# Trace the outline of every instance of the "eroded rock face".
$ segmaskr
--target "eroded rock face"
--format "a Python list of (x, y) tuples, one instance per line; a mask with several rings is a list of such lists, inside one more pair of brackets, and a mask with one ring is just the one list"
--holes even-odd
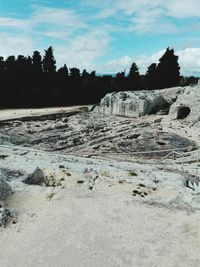
[(190, 86), (182, 88), (181, 94), (177, 97), (177, 101), (171, 105), (169, 113), (170, 118), (173, 119), (180, 119), (178, 120), (184, 119), (192, 124), (197, 122), (200, 121), (200, 82), (197, 86), (189, 87)]
[(10, 186), (6, 181), (4, 176), (2, 172), (0, 170), (0, 200), (3, 200), (13, 192), (11, 187)]
[(30, 174), (22, 181), (27, 184), (38, 185), (42, 184), (44, 181), (44, 175), (43, 171), (39, 168), (37, 168), (33, 171), (34, 172)]
[(15, 209), (10, 209), (6, 208), (3, 202), (1, 200), (0, 202), (0, 227), (6, 227), (7, 224), (12, 220), (13, 223), (16, 223), (17, 221), (17, 213)]
[(114, 93), (107, 94), (101, 101), (100, 106), (96, 107), (96, 111), (105, 114), (110, 115), (114, 115), (130, 117), (137, 117), (154, 114), (169, 115), (171, 119), (183, 119), (187, 118), (191, 122), (200, 120), (200, 82), (197, 86), (177, 87), (159, 90), (149, 91), (130, 91)]
[(100, 113), (131, 117), (138, 117), (151, 114), (156, 114), (160, 113), (164, 114), (168, 114), (170, 106), (176, 100), (176, 96), (182, 88), (179, 87), (171, 89), (166, 89), (169, 91), (164, 90), (146, 91), (130, 91), (114, 93), (107, 94), (102, 100), (100, 104), (99, 108), (97, 108)]
[(2, 200), (4, 200), (10, 195), (14, 192), (13, 191), (10, 185), (6, 182), (6, 178), (4, 172), (0, 171), (0, 227), (3, 226), (5, 227), (9, 221), (12, 217), (14, 213), (12, 213), (12, 210), (6, 208), (3, 203)]

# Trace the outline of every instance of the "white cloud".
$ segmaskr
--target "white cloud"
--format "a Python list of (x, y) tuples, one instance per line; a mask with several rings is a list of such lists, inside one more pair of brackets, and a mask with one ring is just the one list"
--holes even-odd
[(28, 25), (24, 24), (23, 20), (13, 18), (7, 17), (0, 17), (0, 26), (3, 27), (21, 28), (23, 28), (27, 26)]
[(35, 11), (32, 16), (31, 20), (32, 24), (41, 24), (39, 23), (51, 24), (61, 26), (65, 26), (66, 28), (85, 27), (85, 24), (81, 21), (79, 20), (77, 16), (73, 10), (57, 8), (43, 7), (37, 7)]
[[(164, 54), (165, 50), (166, 49), (163, 49), (151, 55), (140, 55), (135, 58), (133, 58), (129, 56), (125, 56), (119, 59), (109, 61), (103, 66), (98, 66), (97, 70), (101, 73), (116, 73), (120, 71), (122, 71), (126, 69), (127, 74), (130, 68), (130, 67), (133, 62), (134, 61), (137, 65), (141, 74), (145, 74), (146, 71), (148, 66), (153, 63), (157, 63), (159, 62), (159, 58)], [(199, 77), (200, 71), (200, 48), (188, 48), (184, 49), (175, 51), (175, 54), (179, 56), (179, 62), (181, 69), (181, 74), (186, 75), (198, 75)]]
[(0, 44), (0, 56), (2, 56), (5, 58), (10, 55), (17, 55), (21, 54), (25, 55), (32, 54), (33, 48), (32, 40), (26, 36), (22, 35), (18, 36), (19, 35), (12, 35), (5, 33), (1, 32), (0, 35), (1, 35)]
[(78, 67), (82, 69), (87, 68), (89, 71), (94, 70), (95, 67), (94, 62), (97, 58), (104, 55), (107, 50), (109, 41), (109, 36), (103, 31), (99, 29), (97, 29), (82, 35), (78, 36), (75, 38), (69, 43), (65, 45), (59, 45), (55, 47), (55, 54), (59, 65), (64, 65), (62, 64), (66, 63), (71, 67)]
[[(0, 25), (3, 29), (10, 28), (11, 32), (1, 33), (0, 47), (1, 55), (7, 56), (13, 54), (32, 54), (32, 51), (36, 49), (43, 51), (48, 43), (54, 47), (58, 67), (65, 63), (72, 67), (86, 68), (90, 71), (94, 69), (102, 73), (116, 73), (125, 69), (128, 71), (132, 62), (135, 61), (139, 67), (141, 73), (145, 73), (148, 66), (159, 59), (165, 50), (159, 51), (151, 55), (139, 55), (133, 59), (128, 54), (119, 59), (109, 61), (102, 65), (95, 63), (98, 59), (110, 51), (111, 33), (119, 31), (130, 34), (134, 33), (143, 34), (176, 33), (181, 30), (181, 26), (177, 26), (174, 18), (182, 19), (199, 18), (200, 0), (167, 0), (156, 0), (152, 1), (146, 0), (110, 0), (106, 3), (99, 0), (86, 0), (87, 3), (93, 7), (96, 12), (87, 11), (82, 13), (79, 9), (75, 10), (63, 8), (52, 8), (36, 5), (34, 5), (33, 11), (29, 18), (23, 19), (18, 19), (7, 17), (0, 17)], [(179, 62), (182, 68), (182, 73), (200, 73), (200, 48), (186, 48), (175, 52), (180, 56)], [(199, 24), (191, 30), (199, 32)], [(193, 43), (186, 46), (194, 47)], [(112, 17), (112, 23), (109, 21)]]
[(179, 0), (173, 1), (175, 0), (171, 0), (165, 2), (167, 13), (168, 11), (168, 15), (177, 18), (182, 18), (199, 17), (200, 3), (200, 1), (198, 0)]
[[(188, 19), (199, 18), (200, 0), (167, 0), (152, 0), (154, 1), (146, 0), (109, 0), (109, 6), (103, 6), (100, 0), (94, 2), (99, 11), (96, 17), (98, 19), (107, 18), (111, 17), (117, 20), (120, 20), (126, 22), (126, 25), (129, 24), (128, 30), (141, 34), (149, 33), (153, 34), (154, 33), (158, 34), (163, 33), (175, 33), (185, 29), (185, 25), (177, 25), (176, 19)], [(126, 27), (124, 27), (124, 32), (126, 29)]]
[(182, 70), (183, 73), (185, 74), (190, 73), (188, 74), (193, 74), (200, 75), (200, 48), (185, 48), (187, 49), (177, 51), (177, 55), (179, 56), (179, 62), (181, 66)]
[[(51, 45), (55, 48), (54, 52), (57, 62), (57, 66), (59, 67), (65, 63), (72, 67), (86, 68), (93, 71), (95, 67), (94, 62), (97, 58), (105, 54), (108, 50), (109, 43), (110, 39), (108, 34), (110, 27), (109, 25), (101, 25), (101, 27), (87, 24), (87, 18), (83, 19), (79, 15), (75, 10), (68, 9), (43, 7), (34, 4), (33, 12), (28, 19), (16, 19), (5, 17), (0, 17), (0, 26), (6, 25), (12, 31), (7, 31), (7, 33), (1, 33), (0, 47), (1, 55), (3, 56), (23, 54), (25, 55), (32, 54), (33, 50), (42, 50), (42, 55), (44, 49)], [(26, 25), (23, 32), (22, 29), (22, 25)]]

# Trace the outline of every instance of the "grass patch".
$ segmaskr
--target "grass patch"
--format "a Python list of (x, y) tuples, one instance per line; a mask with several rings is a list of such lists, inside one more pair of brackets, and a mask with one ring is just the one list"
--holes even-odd
[(138, 174), (136, 172), (129, 170), (128, 173), (129, 176), (138, 176)]
[(44, 180), (44, 186), (49, 187), (53, 187), (62, 186), (62, 181), (66, 180), (63, 178), (58, 179), (58, 180), (51, 176), (49, 177), (46, 176)]
[(100, 175), (106, 177), (111, 177), (110, 173), (107, 171), (100, 171)]
[(84, 180), (79, 180), (78, 179), (77, 184), (83, 184), (84, 182)]
[(51, 199), (55, 196), (55, 192), (52, 192), (47, 195), (47, 200), (50, 201), (51, 201)]
[(0, 155), (0, 159), (4, 159), (3, 160), (9, 156), (7, 155)]
[(59, 165), (60, 170), (61, 169), (64, 169), (66, 167), (63, 165)]

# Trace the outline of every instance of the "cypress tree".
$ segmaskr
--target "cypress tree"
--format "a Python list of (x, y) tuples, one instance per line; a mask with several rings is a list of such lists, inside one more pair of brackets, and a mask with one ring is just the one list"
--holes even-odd
[(180, 67), (178, 61), (178, 55), (177, 57), (174, 53), (174, 49), (169, 49), (169, 47), (168, 47), (163, 55), (159, 60), (159, 63), (157, 67), (156, 74), (156, 82), (157, 88), (161, 89), (163, 88), (167, 88), (179, 85), (180, 77)]
[(145, 83), (147, 87), (146, 89), (155, 89), (156, 83), (156, 71), (157, 67), (156, 63), (152, 63), (147, 69), (147, 71), (145, 77)]
[(56, 61), (53, 54), (53, 48), (50, 46), (46, 51), (45, 49), (45, 54), (43, 60), (43, 68), (44, 72), (49, 73), (54, 73), (56, 70)]
[(139, 90), (139, 83), (140, 77), (139, 70), (135, 62), (132, 63), (127, 79), (128, 77), (128, 89), (131, 90)]

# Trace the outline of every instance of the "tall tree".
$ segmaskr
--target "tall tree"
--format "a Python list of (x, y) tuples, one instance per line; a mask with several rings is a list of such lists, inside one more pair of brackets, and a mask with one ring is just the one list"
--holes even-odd
[(156, 84), (159, 89), (172, 87), (178, 85), (180, 80), (180, 67), (178, 61), (178, 55), (177, 57), (174, 53), (174, 49), (171, 49), (168, 47), (163, 55), (159, 60), (159, 63), (157, 67), (156, 74)]
[(130, 68), (130, 70), (127, 78), (128, 80), (128, 89), (131, 90), (139, 90), (139, 83), (140, 77), (139, 70), (135, 62), (133, 62)]
[(40, 75), (41, 75), (42, 71), (42, 58), (39, 52), (38, 51), (34, 51), (33, 54), (32, 59), (32, 63), (33, 73), (35, 76)]
[(114, 78), (112, 79), (113, 81), (112, 86), (115, 92), (116, 91), (125, 91), (127, 89), (126, 86), (126, 82), (125, 71), (120, 71), (122, 72), (118, 72)]
[(64, 66), (59, 69), (58, 68), (57, 75), (57, 79), (56, 87), (59, 92), (59, 96), (58, 103), (60, 104), (67, 105), (65, 104), (69, 103), (68, 94), (69, 96), (69, 74), (68, 69), (65, 63)]
[(56, 61), (53, 54), (53, 48), (50, 46), (46, 51), (45, 49), (45, 54), (43, 60), (43, 68), (44, 72), (49, 73), (54, 73), (56, 70)]
[(84, 80), (89, 78), (90, 76), (90, 74), (85, 70), (87, 69), (84, 69), (81, 75), (82, 79)]
[(5, 65), (4, 58), (0, 56), (0, 82), (2, 82), (4, 78), (5, 69)]
[(145, 77), (145, 81), (146, 89), (155, 89), (156, 83), (156, 75), (157, 65), (156, 63), (152, 63), (147, 69), (147, 71)]
[(58, 69), (57, 73), (58, 72), (60, 78), (64, 79), (65, 81), (69, 76), (69, 74), (68, 69), (65, 63), (64, 66), (59, 69)]

